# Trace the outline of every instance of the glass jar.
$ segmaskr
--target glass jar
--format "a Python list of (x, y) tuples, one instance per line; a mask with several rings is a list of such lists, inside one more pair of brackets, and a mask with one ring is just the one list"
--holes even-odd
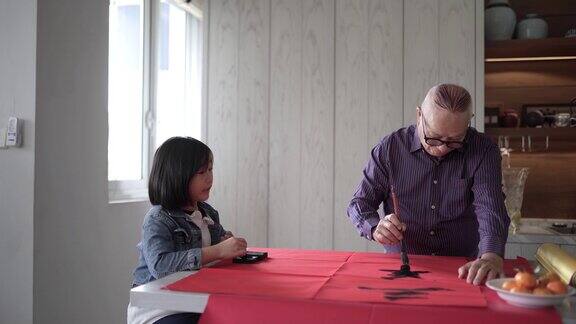
[(502, 175), (503, 189), (505, 196), (505, 203), (508, 214), (511, 220), (511, 226), (514, 234), (519, 228), (521, 220), (521, 212), (525, 183), (529, 172), (529, 168), (523, 167), (502, 168)]

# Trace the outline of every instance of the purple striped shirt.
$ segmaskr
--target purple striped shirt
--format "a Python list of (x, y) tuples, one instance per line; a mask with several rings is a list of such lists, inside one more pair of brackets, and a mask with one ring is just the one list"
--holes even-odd
[[(357, 229), (361, 236), (372, 239), (372, 230), (379, 222), (378, 207), (383, 203), (384, 214), (393, 213), (393, 205), (390, 193), (390, 184), (394, 186), (398, 198), (401, 220), (408, 226), (404, 235), (408, 253), (415, 254), (476, 257), (488, 252), (493, 252), (503, 256), (510, 221), (505, 208), (501, 180), (501, 157), (498, 147), (489, 139), (472, 128), (468, 130), (465, 140), (466, 144), (464, 148), (452, 151), (439, 161), (426, 153), (422, 146), (414, 125), (401, 129), (383, 138), (380, 143), (373, 148), (370, 159), (363, 172), (363, 177), (348, 208), (348, 216)], [(385, 245), (385, 252), (399, 252), (400, 244), (391, 246)]]

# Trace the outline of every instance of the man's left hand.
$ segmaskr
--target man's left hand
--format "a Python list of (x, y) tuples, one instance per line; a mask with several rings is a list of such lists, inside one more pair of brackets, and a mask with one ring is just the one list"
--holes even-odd
[(494, 253), (488, 252), (485, 253), (479, 258), (464, 265), (458, 269), (459, 278), (462, 279), (466, 278), (467, 283), (470, 283), (476, 285), (480, 285), (489, 280), (503, 276), (503, 258)]

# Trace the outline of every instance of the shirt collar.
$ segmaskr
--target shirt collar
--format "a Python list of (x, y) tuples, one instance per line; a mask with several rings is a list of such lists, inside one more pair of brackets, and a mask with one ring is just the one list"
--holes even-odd
[[(175, 210), (168, 211), (170, 216), (175, 217), (189, 218), (193, 215), (188, 213), (181, 209), (177, 209)], [(199, 203), (198, 205), (198, 209), (195, 211), (199, 211), (203, 218), (205, 216), (204, 211), (200, 205)]]
[(414, 131), (412, 133), (412, 143), (410, 153), (413, 153), (423, 148), (418, 135), (418, 129), (416, 125), (414, 125), (413, 128)]

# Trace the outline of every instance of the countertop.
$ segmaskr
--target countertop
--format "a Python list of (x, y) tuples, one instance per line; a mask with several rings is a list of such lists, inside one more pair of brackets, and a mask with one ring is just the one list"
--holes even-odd
[(508, 239), (508, 243), (532, 243), (536, 241), (544, 243), (548, 243), (576, 245), (576, 234), (564, 234), (556, 232), (550, 228), (555, 224), (566, 224), (569, 230), (573, 224), (576, 226), (576, 220), (568, 219), (554, 219), (532, 218), (521, 219), (521, 223), (519, 229), (514, 233), (510, 231)]

